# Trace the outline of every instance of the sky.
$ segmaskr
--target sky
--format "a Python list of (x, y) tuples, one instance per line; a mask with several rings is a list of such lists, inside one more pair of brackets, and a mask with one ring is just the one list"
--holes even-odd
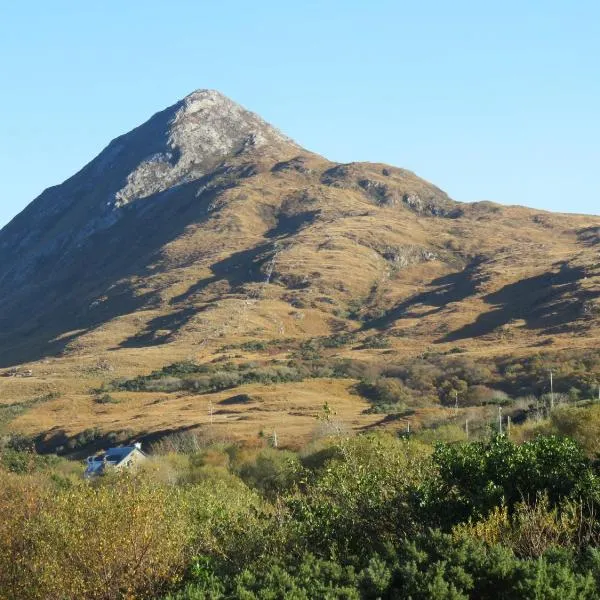
[(411, 0), (306, 0), (302, 2), (211, 0), (105, 0), (101, 2), (0, 0), (0, 228), (47, 187), (62, 182), (97, 155), (112, 140), (197, 88), (215, 88), (260, 115), (307, 148), (338, 162), (361, 161), (384, 162), (412, 170), (461, 201), (489, 200), (559, 211), (600, 214), (600, 41), (600, 3), (595, 0), (486, 0)]

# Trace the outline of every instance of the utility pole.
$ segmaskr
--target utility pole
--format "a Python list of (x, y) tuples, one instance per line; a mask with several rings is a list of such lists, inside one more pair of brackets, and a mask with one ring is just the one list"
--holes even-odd
[(507, 417), (507, 437), (510, 438), (511, 428), (511, 418), (509, 414)]
[(502, 435), (502, 407), (499, 406), (498, 409), (498, 430), (500, 435)]
[(278, 438), (277, 433), (274, 429), (272, 438), (273, 446), (274, 448), (278, 448)]
[(408, 419), (403, 418), (399, 420), (405, 421), (406, 425), (406, 436), (409, 437), (410, 435), (410, 420)]
[(458, 394), (457, 390), (454, 391), (455, 399), (455, 415), (458, 415)]
[(554, 408), (554, 401), (553, 382), (553, 372), (554, 371), (550, 370), (550, 410), (551, 412)]
[(214, 421), (213, 414), (213, 405), (212, 401), (209, 401), (209, 411), (210, 423), (212, 426)]

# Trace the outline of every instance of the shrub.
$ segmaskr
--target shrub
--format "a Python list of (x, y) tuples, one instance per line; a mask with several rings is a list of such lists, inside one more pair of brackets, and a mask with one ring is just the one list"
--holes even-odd
[(541, 489), (547, 492), (551, 504), (575, 495), (593, 499), (600, 490), (600, 484), (593, 472), (592, 466), (580, 447), (574, 441), (550, 436), (537, 438), (518, 446), (503, 436), (499, 436), (488, 442), (473, 442), (460, 445), (438, 444), (432, 457), (440, 475), (432, 483), (434, 487), (430, 489), (424, 518), (437, 517), (436, 523), (453, 524), (473, 518), (484, 517), (496, 506), (506, 504), (509, 509), (524, 499), (534, 500)]
[(121, 401), (117, 399), (112, 396), (108, 393), (104, 393), (104, 394), (97, 396), (94, 401), (99, 404), (117, 404)]
[[(588, 517), (584, 517), (585, 513), (580, 503), (567, 502), (560, 506), (551, 506), (545, 494), (539, 494), (534, 502), (518, 502), (510, 514), (506, 505), (495, 507), (485, 519), (458, 526), (454, 529), (454, 535), (481, 539), (489, 545), (501, 544), (509, 548), (518, 556), (524, 558), (539, 558), (552, 548), (561, 547), (575, 550), (580, 540), (580, 534), (585, 529), (589, 530), (589, 526), (598, 529)], [(584, 518), (589, 522), (583, 523)]]
[(41, 597), (39, 585), (34, 572), (32, 540), (33, 536), (31, 529), (33, 521), (43, 509), (47, 499), (39, 479), (14, 475), (0, 472), (1, 483), (0, 488), (0, 597), (9, 600), (24, 600)]
[(261, 451), (254, 460), (243, 464), (240, 469), (240, 478), (248, 485), (269, 497), (274, 497), (290, 490), (301, 477), (301, 467), (297, 454), (287, 451), (268, 448)]
[(390, 413), (403, 411), (412, 400), (412, 396), (411, 392), (400, 380), (391, 378), (379, 378), (373, 381), (361, 381), (356, 387), (358, 393), (368, 399), (372, 404), (372, 412)]
[(577, 441), (589, 456), (596, 456), (600, 451), (600, 406), (592, 406), (588, 408), (564, 407), (557, 408), (550, 414), (550, 424), (553, 431), (562, 436), (567, 436)]
[(190, 524), (182, 492), (140, 479), (120, 476), (108, 485), (92, 486), (83, 484), (57, 494), (37, 518), (33, 531), (35, 554), (31, 559), (36, 583), (45, 598), (96, 598), (109, 599), (153, 594), (168, 582), (172, 583), (182, 576), (184, 565), (184, 551), (190, 540)]
[(369, 539), (368, 552), (373, 552), (384, 546), (386, 540), (395, 539), (399, 534), (412, 532), (415, 526), (412, 487), (422, 482), (428, 472), (427, 449), (420, 444), (381, 435), (343, 439), (337, 442), (337, 452), (341, 458), (335, 458), (328, 462), (314, 481), (310, 483), (302, 495), (293, 495), (286, 503), (293, 518), (294, 538), (299, 540), (313, 551), (324, 548), (326, 552), (349, 551), (360, 553), (367, 551), (365, 541)]
[(476, 385), (469, 388), (466, 398), (466, 405), (479, 405), (486, 404), (505, 405), (510, 403), (510, 398), (506, 393), (500, 390), (496, 390), (483, 385)]

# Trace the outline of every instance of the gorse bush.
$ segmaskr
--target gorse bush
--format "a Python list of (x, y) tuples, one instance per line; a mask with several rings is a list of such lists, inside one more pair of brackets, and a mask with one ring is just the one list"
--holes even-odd
[(534, 501), (540, 491), (544, 491), (551, 502), (555, 503), (564, 498), (581, 497), (595, 501), (595, 495), (600, 489), (600, 482), (592, 464), (575, 442), (567, 438), (541, 437), (518, 446), (501, 435), (487, 443), (479, 442), (457, 445), (439, 444), (434, 451), (433, 460), (439, 475), (428, 483), (433, 486), (426, 489), (429, 515), (438, 515), (442, 518), (437, 524), (447, 525), (467, 519), (484, 517), (495, 507), (505, 504), (510, 508), (522, 500)]
[(596, 464), (577, 443), (567, 437), (541, 436), (520, 445), (500, 436), (486, 442), (445, 443), (432, 446), (388, 434), (330, 437), (316, 441), (298, 453), (269, 447), (258, 439), (254, 445), (216, 442), (187, 433), (155, 446), (160, 452), (149, 459), (135, 476), (107, 476), (95, 481), (56, 478), (64, 461), (17, 473), (0, 470), (0, 599), (39, 600), (164, 598), (175, 599), (373, 598), (425, 599), (600, 598), (600, 484)]

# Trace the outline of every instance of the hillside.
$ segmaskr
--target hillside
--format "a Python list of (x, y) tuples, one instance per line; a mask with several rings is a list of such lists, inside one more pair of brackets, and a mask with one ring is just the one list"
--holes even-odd
[[(152, 434), (202, 425), (217, 428), (219, 435), (254, 437), (259, 431), (277, 429), (286, 444), (307, 437), (315, 427), (315, 415), (326, 401), (346, 428), (386, 425), (384, 413), (367, 412), (367, 396), (356, 393), (356, 383), (371, 367), (380, 374), (382, 365), (400, 365), (426, 353), (495, 360), (597, 347), (600, 329), (600, 217), (559, 214), (486, 202), (462, 204), (407, 170), (373, 163), (338, 164), (305, 150), (264, 121), (218, 93), (201, 89), (111, 143), (101, 154), (65, 183), (45, 191), (0, 232), (0, 366), (32, 369), (33, 377), (0, 378), (0, 428), (65, 441), (95, 427), (97, 436), (118, 432), (122, 437)], [(309, 375), (246, 377), (219, 388), (134, 389), (122, 382), (181, 361), (227, 366), (221, 373), (251, 362), (257, 368), (289, 367), (290, 359), (312, 368)], [(419, 426), (429, 410), (445, 416), (445, 408), (431, 404), (410, 414)], [(343, 361), (360, 364), (361, 372), (336, 368)], [(246, 395), (244, 402), (226, 402), (237, 395)]]

